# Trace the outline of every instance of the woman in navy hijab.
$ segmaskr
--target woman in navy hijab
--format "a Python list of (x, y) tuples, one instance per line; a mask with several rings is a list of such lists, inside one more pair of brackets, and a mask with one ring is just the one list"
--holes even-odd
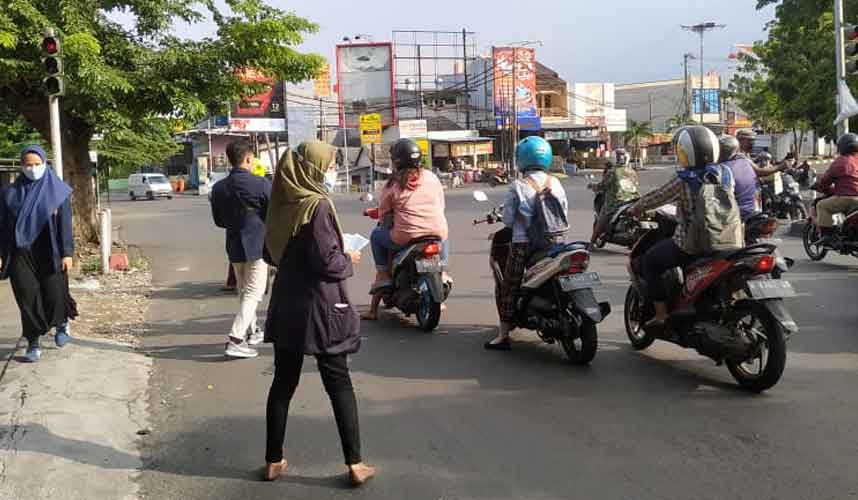
[(56, 176), (48, 165), (45, 151), (40, 146), (28, 146), (21, 151), (21, 173), (13, 184), (7, 188), (0, 198), (0, 279), (9, 278), (20, 311), (24, 337), (29, 341), (25, 359), (31, 362), (37, 362), (41, 355), (39, 339), (52, 328), (57, 328), (55, 340), (58, 347), (64, 346), (70, 339), (68, 332), (69, 299), (66, 274), (72, 267), (73, 244), (71, 200), (72, 189)]

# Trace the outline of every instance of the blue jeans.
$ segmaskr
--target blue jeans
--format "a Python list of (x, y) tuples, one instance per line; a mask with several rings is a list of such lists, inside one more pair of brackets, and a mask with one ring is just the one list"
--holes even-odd
[[(391, 252), (395, 253), (400, 251), (406, 247), (398, 245), (392, 240), (390, 229), (386, 229), (379, 226), (372, 231), (370, 241), (374, 262), (378, 271), (383, 272), (390, 272), (389, 263)], [(440, 257), (445, 266), (448, 261), (449, 255), (449, 241), (445, 239), (442, 243)]]

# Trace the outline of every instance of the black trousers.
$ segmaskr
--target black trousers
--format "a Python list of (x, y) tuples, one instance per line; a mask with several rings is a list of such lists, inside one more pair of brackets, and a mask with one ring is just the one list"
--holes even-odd
[(674, 267), (686, 267), (694, 258), (686, 253), (670, 238), (661, 241), (652, 246), (643, 256), (642, 267), (642, 275), (648, 286), (650, 298), (654, 301), (661, 302), (667, 300), (667, 292), (661, 279), (663, 274)]
[(51, 329), (65, 323), (67, 314), (67, 291), (65, 277), (62, 272), (54, 273), (41, 268), (30, 251), (17, 250), (12, 258), (9, 276), (13, 292), (20, 311), (23, 330), (23, 335), (31, 342), (36, 340)]
[[(331, 356), (319, 355), (316, 359), (323, 383), (331, 401), (342, 445), (346, 466), (362, 462), (360, 446), (359, 423), (356, 401), (348, 369), (346, 355)], [(289, 405), (299, 382), (303, 362), (304, 354), (279, 349), (275, 349), (275, 372), (267, 403), (267, 430), (266, 463), (276, 463), (282, 460)]]

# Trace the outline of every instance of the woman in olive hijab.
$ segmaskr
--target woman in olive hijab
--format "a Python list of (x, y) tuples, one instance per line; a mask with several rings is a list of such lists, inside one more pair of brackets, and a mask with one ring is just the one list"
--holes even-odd
[(265, 331), (265, 341), (275, 343), (275, 372), (267, 403), (266, 480), (276, 480), (287, 467), (283, 449), (289, 404), (299, 381), (304, 355), (315, 356), (323, 383), (332, 403), (351, 484), (357, 487), (375, 475), (375, 469), (362, 463), (357, 406), (348, 368), (348, 355), (356, 353), (360, 348), (359, 319), (346, 293), (345, 280), (353, 275), (353, 265), (360, 260), (360, 252), (344, 252), (340, 226), (335, 208), (328, 194), (336, 179), (335, 161), (336, 148), (320, 141), (309, 141), (287, 151), (277, 167), (266, 222), (266, 246), (270, 263), (278, 268), (271, 296)]

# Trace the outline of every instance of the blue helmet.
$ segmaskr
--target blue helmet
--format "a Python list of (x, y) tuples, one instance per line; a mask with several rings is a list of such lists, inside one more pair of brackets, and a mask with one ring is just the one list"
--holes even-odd
[(535, 136), (530, 136), (520, 141), (516, 148), (516, 160), (518, 169), (522, 171), (535, 168), (546, 170), (550, 167), (553, 157), (552, 147), (545, 139)]

